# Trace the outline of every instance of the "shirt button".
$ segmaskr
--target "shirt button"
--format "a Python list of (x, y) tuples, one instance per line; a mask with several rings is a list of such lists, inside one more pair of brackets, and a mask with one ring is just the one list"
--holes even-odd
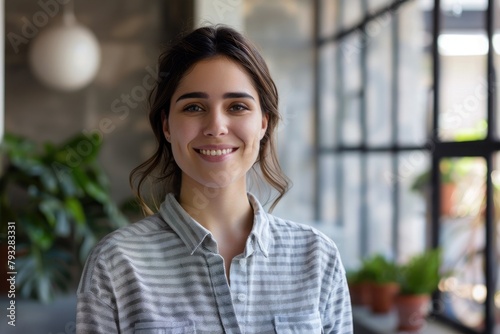
[(245, 267), (247, 263), (247, 260), (245, 259), (240, 259), (239, 264), (240, 262), (240, 266)]
[(241, 302), (245, 302), (247, 298), (246, 294), (240, 293), (239, 295), (238, 293), (237, 299)]

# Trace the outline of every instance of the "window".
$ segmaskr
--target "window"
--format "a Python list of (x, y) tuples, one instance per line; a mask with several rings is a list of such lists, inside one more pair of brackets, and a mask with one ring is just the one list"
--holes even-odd
[(349, 241), (343, 254), (346, 267), (356, 267), (362, 258), (374, 253), (381, 253), (403, 261), (409, 256), (427, 247), (442, 247), (444, 260), (443, 269), (449, 269), (451, 273), (442, 283), (433, 303), (435, 316), (465, 333), (492, 333), (500, 330), (500, 292), (499, 271), (500, 238), (497, 232), (497, 224), (500, 220), (500, 172), (497, 168), (500, 148), (498, 137), (497, 104), (500, 98), (494, 74), (495, 65), (500, 61), (500, 34), (496, 35), (495, 26), (500, 27), (500, 19), (494, 21), (495, 10), (500, 9), (500, 1), (408, 0), (356, 0), (316, 0), (316, 57), (315, 102), (316, 146), (315, 219), (342, 226)]

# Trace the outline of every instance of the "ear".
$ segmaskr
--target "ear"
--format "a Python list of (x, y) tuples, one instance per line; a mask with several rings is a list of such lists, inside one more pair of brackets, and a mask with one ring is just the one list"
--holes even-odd
[(260, 136), (261, 141), (262, 139), (265, 135), (267, 130), (269, 118), (269, 114), (265, 113), (263, 113), (262, 122), (262, 124)]
[(170, 132), (169, 128), (168, 119), (166, 116), (166, 115), (165, 111), (162, 111), (161, 118), (162, 123), (163, 133), (167, 141), (170, 142)]

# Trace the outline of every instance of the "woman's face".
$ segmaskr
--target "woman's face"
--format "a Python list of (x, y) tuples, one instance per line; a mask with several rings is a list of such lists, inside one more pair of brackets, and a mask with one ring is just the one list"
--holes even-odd
[(163, 119), (163, 129), (165, 137), (171, 144), (174, 158), (183, 173), (182, 187), (193, 182), (206, 187), (217, 188), (233, 185), (246, 187), (246, 174), (258, 158), (260, 143), (267, 129), (267, 117), (263, 116), (258, 95), (248, 74), (241, 66), (225, 57), (218, 56), (196, 63), (180, 82), (171, 99), (169, 117)]

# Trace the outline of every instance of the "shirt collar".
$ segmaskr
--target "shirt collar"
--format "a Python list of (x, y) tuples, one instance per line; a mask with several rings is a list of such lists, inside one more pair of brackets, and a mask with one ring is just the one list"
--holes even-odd
[(253, 209), (254, 213), (254, 222), (252, 230), (246, 244), (246, 252), (245, 257), (246, 257), (252, 254), (254, 249), (254, 242), (258, 245), (265, 257), (268, 257), (268, 251), (270, 239), (269, 223), (268, 219), (268, 215), (260, 203), (254, 195), (248, 192), (249, 201)]
[[(165, 221), (174, 231), (188, 248), (192, 254), (207, 240), (205, 244), (207, 248), (215, 252), (218, 250), (215, 242), (212, 238), (210, 231), (194, 220), (182, 207), (172, 193), (169, 193), (160, 207), (160, 214)], [(253, 227), (246, 244), (245, 253), (245, 257), (249, 256), (254, 252), (257, 245), (265, 256), (268, 257), (269, 237), (269, 227), (268, 216), (259, 202), (253, 194), (248, 193), (248, 198), (254, 212), (254, 222)]]
[[(175, 232), (190, 250), (192, 255), (204, 241), (208, 236), (212, 241), (210, 231), (194, 220), (182, 207), (178, 202), (173, 193), (168, 193), (165, 200), (160, 207), (160, 214), (165, 221)], [(216, 248), (212, 251), (216, 251)]]

